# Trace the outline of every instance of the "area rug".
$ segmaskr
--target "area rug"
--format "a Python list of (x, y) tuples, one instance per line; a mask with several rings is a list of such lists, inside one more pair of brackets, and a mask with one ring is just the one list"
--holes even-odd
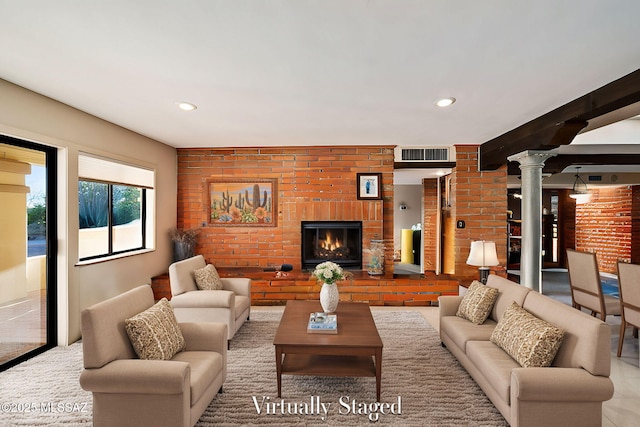
[(79, 342), (67, 347), (57, 347), (0, 373), (0, 426), (62, 426), (91, 425), (92, 394), (81, 389), (79, 382), (79, 377), (82, 370), (82, 347)]
[[(197, 423), (198, 427), (267, 425), (290, 426), (337, 425), (369, 425), (373, 422), (386, 425), (421, 426), (507, 426), (505, 420), (450, 353), (440, 346), (438, 334), (419, 313), (404, 311), (374, 311), (374, 318), (384, 345), (381, 403), (375, 403), (375, 378), (282, 377), (282, 398), (277, 397), (274, 348), (272, 343), (282, 311), (256, 311), (234, 337), (228, 356), (228, 375), (221, 394), (215, 398)], [(91, 425), (91, 395), (79, 387), (78, 378), (82, 368), (81, 346), (77, 343), (67, 348), (57, 348), (0, 374), (0, 394), (3, 402), (34, 406), (29, 410), (18, 411), (19, 407), (3, 407), (0, 413), (0, 425)]]

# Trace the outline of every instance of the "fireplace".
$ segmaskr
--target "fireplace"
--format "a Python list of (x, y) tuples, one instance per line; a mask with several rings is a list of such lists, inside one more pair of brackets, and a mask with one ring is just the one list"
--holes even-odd
[(303, 221), (301, 225), (302, 229), (301, 261), (303, 269), (308, 268), (314, 268), (318, 264), (325, 261), (331, 261), (345, 268), (362, 269), (362, 221), (325, 221), (321, 222)]

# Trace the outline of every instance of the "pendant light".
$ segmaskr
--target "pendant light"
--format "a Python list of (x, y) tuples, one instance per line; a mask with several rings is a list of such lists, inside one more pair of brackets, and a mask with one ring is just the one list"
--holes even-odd
[(586, 203), (590, 201), (591, 195), (588, 191), (587, 185), (584, 180), (580, 177), (579, 172), (580, 167), (576, 167), (576, 172), (575, 176), (576, 178), (573, 185), (572, 192), (570, 193), (570, 197), (576, 200), (576, 204), (581, 204)]

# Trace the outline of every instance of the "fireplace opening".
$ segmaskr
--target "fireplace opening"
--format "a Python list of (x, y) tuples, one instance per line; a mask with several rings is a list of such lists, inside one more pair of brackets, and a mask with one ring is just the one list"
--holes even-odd
[(302, 257), (301, 261), (303, 269), (312, 269), (321, 262), (330, 261), (340, 265), (344, 268), (362, 269), (362, 223), (358, 221), (326, 221), (320, 222), (302, 221), (302, 243), (301, 247)]

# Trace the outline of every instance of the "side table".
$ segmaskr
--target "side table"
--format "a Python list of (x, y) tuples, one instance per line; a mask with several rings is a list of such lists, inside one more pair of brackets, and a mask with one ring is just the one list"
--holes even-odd
[(172, 296), (170, 285), (169, 274), (167, 272), (151, 278), (151, 287), (153, 291), (155, 301), (158, 301), (163, 298), (167, 298), (167, 300), (171, 300)]

